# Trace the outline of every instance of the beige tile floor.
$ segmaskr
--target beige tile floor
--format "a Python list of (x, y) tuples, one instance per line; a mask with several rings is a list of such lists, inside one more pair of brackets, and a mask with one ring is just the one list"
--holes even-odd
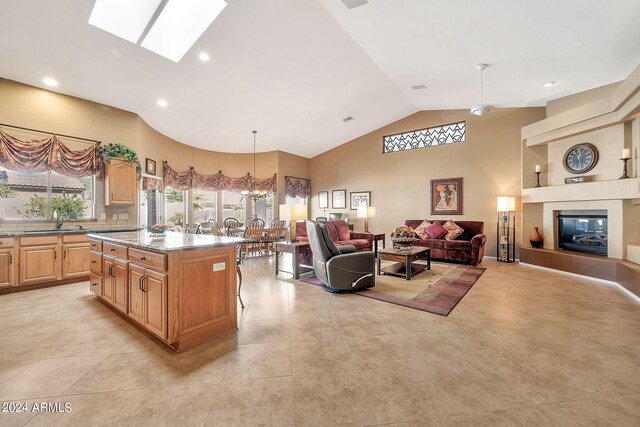
[(613, 287), (524, 267), (485, 260), (487, 271), (447, 318), (356, 296), (328, 294), (317, 287), (291, 280), (289, 275), (273, 276), (273, 261), (265, 257), (248, 260), (243, 268), (245, 310), (238, 312), (240, 329), (178, 356), (164, 349), (95, 301), (84, 283), (0, 296), (0, 401), (72, 403), (72, 413), (0, 413), (0, 426), (133, 425), (227, 426), (234, 425), (431, 425), (435, 426), (500, 425), (640, 425), (640, 305)]

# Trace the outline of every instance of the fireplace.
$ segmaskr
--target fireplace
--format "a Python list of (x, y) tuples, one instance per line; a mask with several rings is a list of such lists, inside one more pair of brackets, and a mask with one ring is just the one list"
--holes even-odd
[(566, 250), (589, 253), (598, 255), (607, 256), (608, 252), (607, 210), (562, 210), (557, 213), (558, 229), (558, 248)]

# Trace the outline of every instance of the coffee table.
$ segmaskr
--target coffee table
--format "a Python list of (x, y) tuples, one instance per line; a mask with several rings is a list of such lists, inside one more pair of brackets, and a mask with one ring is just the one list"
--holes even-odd
[[(377, 254), (377, 271), (379, 276), (382, 273), (405, 277), (406, 280), (411, 280), (412, 276), (426, 269), (430, 270), (431, 263), (430, 248), (424, 247), (411, 247), (413, 248), (399, 249), (392, 248), (386, 249), (380, 249)], [(388, 267), (381, 268), (381, 260), (392, 261), (396, 262)], [(427, 265), (413, 263), (418, 260), (427, 260)]]

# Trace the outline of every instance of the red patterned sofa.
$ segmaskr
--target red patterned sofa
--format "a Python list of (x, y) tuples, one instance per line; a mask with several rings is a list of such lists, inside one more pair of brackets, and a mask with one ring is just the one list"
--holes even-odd
[[(322, 221), (320, 222), (326, 225), (331, 238), (336, 245), (352, 245), (356, 247), (357, 251), (371, 251), (373, 247), (373, 233), (356, 232), (350, 231), (349, 228), (348, 223), (342, 220), (337, 220), (335, 221)], [(296, 238), (300, 241), (308, 241), (306, 226), (306, 222), (296, 222)]]
[[(431, 248), (431, 258), (434, 260), (451, 261), (469, 264), (475, 266), (481, 262), (484, 256), (486, 237), (484, 233), (484, 222), (476, 221), (455, 221), (455, 223), (465, 231), (455, 239), (450, 241), (443, 239), (430, 239), (420, 240), (417, 245)], [(422, 220), (406, 220), (404, 224), (415, 229), (424, 221)], [(443, 225), (447, 220), (427, 220), (431, 222), (438, 222)]]

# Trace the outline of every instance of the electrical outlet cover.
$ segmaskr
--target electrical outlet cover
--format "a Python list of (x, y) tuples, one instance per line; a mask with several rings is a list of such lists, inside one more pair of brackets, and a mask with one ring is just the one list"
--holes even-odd
[(128, 214), (126, 213), (122, 215), (123, 217), (123, 219), (128, 220)]
[(102, 220), (106, 220), (106, 213), (102, 213), (100, 216), (101, 221)]
[(115, 220), (119, 219), (118, 218), (118, 214), (113, 213), (115, 214), (112, 215), (112, 219)]

